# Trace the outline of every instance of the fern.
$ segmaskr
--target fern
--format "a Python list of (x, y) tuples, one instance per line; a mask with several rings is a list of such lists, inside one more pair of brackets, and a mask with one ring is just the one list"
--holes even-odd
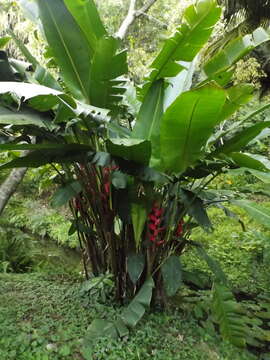
[(248, 334), (248, 328), (246, 324), (245, 319), (244, 312), (240, 304), (236, 302), (232, 293), (225, 285), (218, 283), (214, 284), (213, 293), (212, 311), (216, 322), (219, 324), (220, 332), (224, 339), (226, 339), (236, 346), (239, 347), (245, 347), (246, 343), (246, 338)]

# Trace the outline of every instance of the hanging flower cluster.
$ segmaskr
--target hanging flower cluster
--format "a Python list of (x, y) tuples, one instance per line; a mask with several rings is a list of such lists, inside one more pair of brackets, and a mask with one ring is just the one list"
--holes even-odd
[(162, 224), (162, 218), (164, 213), (164, 209), (160, 207), (158, 203), (156, 202), (155, 202), (149, 215), (148, 216), (149, 221), (148, 223), (149, 239), (154, 245), (158, 246), (162, 245), (165, 241), (163, 237), (165, 229), (166, 229), (165, 226), (161, 226)]

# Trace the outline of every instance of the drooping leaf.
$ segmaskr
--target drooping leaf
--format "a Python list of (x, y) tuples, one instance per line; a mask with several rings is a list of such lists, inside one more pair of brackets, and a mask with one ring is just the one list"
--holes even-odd
[(231, 202), (247, 211), (248, 214), (257, 222), (267, 227), (268, 228), (270, 228), (270, 210), (254, 202), (246, 200), (232, 200)]
[(187, 213), (194, 218), (197, 222), (204, 230), (208, 231), (212, 229), (212, 225), (205, 209), (203, 201), (194, 193), (190, 191), (183, 189), (181, 191), (181, 201), (184, 203)]
[(69, 202), (72, 198), (77, 196), (82, 190), (82, 188), (81, 184), (77, 181), (74, 181), (60, 188), (55, 192), (51, 201), (51, 205), (54, 207), (60, 207), (64, 205)]
[(39, 15), (41, 20), (46, 37), (54, 58), (61, 70), (61, 74), (65, 82), (73, 96), (90, 104), (91, 102), (89, 95), (90, 79), (90, 69), (91, 59), (93, 55), (93, 50), (90, 46), (88, 41), (85, 35), (72, 16), (66, 7), (63, 0), (54, 1), (56, 0), (38, 0)]
[(131, 215), (134, 233), (134, 236), (136, 247), (139, 248), (141, 243), (141, 236), (144, 229), (145, 224), (147, 217), (147, 210), (144, 204), (140, 203), (132, 203), (131, 206)]
[(8, 58), (6, 52), (5, 52), (1, 50), (0, 53), (0, 81), (2, 82), (6, 82), (15, 81), (16, 79), (16, 77), (9, 63)]
[(193, 60), (192, 62), (184, 62), (182, 63), (185, 68), (178, 75), (167, 80), (168, 84), (165, 90), (164, 101), (164, 110), (166, 110), (174, 101), (180, 94), (191, 89), (192, 85), (193, 76), (196, 70), (196, 66), (198, 62), (198, 56), (196, 56)]
[(223, 271), (220, 265), (217, 261), (207, 254), (207, 253), (203, 247), (204, 246), (196, 246), (196, 249), (199, 257), (201, 257), (207, 264), (214, 275), (216, 280), (220, 283), (224, 285), (228, 284), (227, 283), (227, 279), (226, 276)]
[(227, 89), (227, 98), (221, 113), (220, 116), (220, 122), (229, 118), (239, 109), (245, 104), (249, 102), (252, 97), (253, 91), (254, 93), (254, 88), (252, 85), (246, 84), (237, 84)]
[(2, 82), (0, 89), (0, 94), (10, 93), (17, 101), (19, 104), (23, 101), (27, 101), (28, 99), (28, 104), (33, 108), (40, 111), (46, 111), (52, 109), (56, 105), (60, 103), (68, 105), (72, 110), (72, 108), (76, 109), (77, 105), (73, 99), (69, 96), (63, 93), (48, 87), (36, 84), (32, 84), (17, 82), (10, 81), (8, 82)]
[(131, 328), (135, 327), (138, 322), (143, 316), (146, 310), (146, 308), (150, 306), (150, 304), (152, 297), (152, 292), (154, 285), (153, 279), (150, 276), (145, 282), (138, 293), (128, 306), (123, 312), (121, 316), (121, 318), (125, 324), (127, 326)]
[(7, 36), (3, 36), (5, 37), (1, 37), (0, 40), (0, 49), (3, 49), (8, 43), (11, 39), (11, 37)]
[(93, 0), (81, 1), (68, 0), (64, 0), (66, 6), (80, 27), (86, 37), (91, 48), (93, 52), (95, 52), (97, 40), (105, 35), (106, 35), (106, 31), (102, 23), (100, 18), (95, 4)]
[(126, 81), (123, 77), (127, 72), (127, 56), (126, 51), (119, 51), (119, 40), (112, 37), (102, 37), (97, 43), (97, 47), (91, 63), (89, 93), (92, 105), (104, 108), (114, 109), (115, 105), (122, 100), (122, 96), (126, 89), (123, 85), (124, 85)]
[(32, 109), (25, 109), (18, 111), (12, 111), (4, 107), (0, 106), (0, 124), (12, 125), (19, 126), (24, 126), (29, 125), (36, 126), (40, 128), (46, 128), (47, 130), (51, 130), (56, 127), (55, 126), (50, 120), (48, 117), (39, 112), (31, 110)]
[(114, 156), (121, 157), (124, 159), (129, 160), (146, 165), (148, 165), (151, 154), (151, 145), (150, 141), (146, 140), (130, 139), (114, 138), (116, 139), (108, 139), (106, 143), (108, 152)]
[[(68, 163), (76, 161), (81, 162), (87, 159), (87, 155), (86, 146), (81, 145), (77, 144), (71, 144), (53, 148), (39, 150), (35, 150), (31, 152), (25, 156), (18, 158), (14, 159), (11, 161), (0, 166), (0, 169), (5, 169), (25, 167), (39, 167), (51, 163)], [(0, 145), (2, 149), (4, 145)], [(92, 149), (88, 148), (89, 152)]]
[(125, 189), (127, 186), (127, 175), (122, 173), (123, 172), (118, 171), (114, 171), (112, 174), (111, 179), (112, 185), (117, 189)]
[(162, 266), (161, 269), (163, 280), (164, 287), (167, 295), (168, 296), (170, 297), (175, 295), (181, 286), (182, 284), (182, 269), (179, 257), (174, 255), (171, 255), (165, 262)]
[(248, 153), (233, 152), (228, 154), (228, 158), (229, 156), (235, 163), (241, 167), (244, 167), (260, 171), (264, 171), (266, 172), (270, 170), (270, 164), (269, 159), (261, 155), (256, 155)]
[(134, 285), (136, 285), (136, 284), (143, 272), (145, 265), (145, 258), (143, 254), (132, 254), (128, 256), (127, 263), (127, 267), (129, 276)]
[(220, 331), (222, 336), (233, 344), (238, 347), (245, 347), (246, 343), (246, 338), (248, 333), (248, 329), (245, 322), (245, 318), (243, 310), (240, 304), (236, 302), (230, 290), (223, 284), (215, 283), (214, 287), (213, 296), (212, 309), (215, 319), (219, 325)]
[(9, 33), (11, 36), (16, 45), (20, 50), (28, 62), (29, 61), (32, 65), (34, 70), (33, 77), (40, 85), (43, 85), (56, 90), (60, 91), (62, 90), (60, 85), (59, 84), (49, 72), (49, 71), (42, 66), (41, 66), (37, 60), (30, 52), (21, 40), (17, 37), (13, 31), (9, 30)]
[(212, 0), (200, 0), (194, 5), (192, 5), (185, 10), (182, 21), (182, 25), (177, 30), (175, 34), (169, 39), (165, 43), (161, 51), (151, 65), (152, 71), (147, 79), (145, 84), (141, 91), (141, 96), (145, 96), (154, 81), (163, 78), (174, 77), (185, 68), (178, 62), (185, 61), (192, 61), (197, 54), (207, 41), (212, 33), (213, 29), (221, 14), (221, 10), (217, 5), (216, 1)]
[(181, 94), (167, 110), (163, 116), (161, 124), (161, 148), (162, 168), (169, 173), (179, 173), (185, 171), (187, 167), (200, 158), (202, 149), (210, 136), (214, 128), (220, 121), (219, 115), (224, 105), (226, 97), (225, 91), (211, 84), (206, 86), (193, 90)]
[(262, 132), (263, 129), (268, 128), (270, 127), (270, 121), (264, 121), (266, 122), (261, 122), (243, 129), (227, 141), (223, 142), (225, 143), (215, 151), (214, 154), (220, 153), (224, 153), (226, 154), (239, 151), (241, 150), (247, 145)]
[(268, 173), (255, 170), (251, 169), (243, 169), (246, 170), (257, 178), (265, 183), (270, 184), (270, 172), (268, 172)]
[(164, 83), (163, 80), (156, 81), (148, 92), (141, 106), (136, 122), (135, 126), (132, 132), (132, 137), (139, 139), (145, 139), (151, 141), (152, 152), (151, 155), (150, 165), (154, 167), (158, 167), (160, 163), (160, 124), (163, 113)]
[(206, 75), (209, 79), (213, 79), (217, 78), (222, 73), (226, 71), (232, 66), (240, 59), (242, 58), (256, 47), (270, 40), (269, 34), (262, 28), (258, 28), (251, 34), (247, 35), (243, 37), (239, 37), (233, 40), (223, 48), (206, 63), (203, 68)]
[(106, 320), (99, 319), (95, 319), (88, 328), (87, 330), (87, 334), (85, 340), (85, 342), (89, 342), (91, 343), (97, 339), (101, 337), (110, 337), (114, 339), (118, 339), (118, 333), (114, 323), (111, 322)]

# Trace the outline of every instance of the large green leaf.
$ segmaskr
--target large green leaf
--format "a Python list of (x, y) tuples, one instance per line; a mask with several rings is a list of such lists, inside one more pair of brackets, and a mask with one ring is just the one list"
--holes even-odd
[(0, 49), (3, 49), (8, 43), (11, 39), (11, 37), (7, 36), (3, 36), (5, 37), (1, 37), (0, 40)]
[(194, 5), (192, 5), (185, 10), (182, 21), (182, 25), (177, 30), (174, 36), (166, 41), (163, 48), (151, 65), (152, 71), (146, 81), (147, 81), (142, 90), (142, 95), (144, 96), (153, 82), (161, 78), (174, 77), (185, 68), (180, 62), (183, 61), (192, 61), (197, 54), (207, 41), (211, 34), (214, 26), (220, 17), (221, 11), (215, 0), (200, 0)]
[(126, 326), (131, 327), (135, 327), (138, 322), (143, 316), (146, 310), (146, 308), (150, 306), (150, 304), (152, 297), (152, 291), (154, 286), (154, 282), (152, 278), (150, 276), (145, 282), (138, 293), (128, 306), (123, 312), (121, 316), (121, 318)]
[(139, 112), (135, 126), (132, 132), (132, 136), (133, 138), (150, 140), (152, 149), (150, 165), (154, 167), (158, 167), (160, 163), (160, 124), (163, 113), (164, 88), (164, 84), (163, 80), (158, 80), (160, 81), (155, 82), (147, 94), (143, 102)]
[(128, 256), (127, 263), (127, 267), (129, 276), (134, 285), (135, 285), (141, 276), (143, 272), (145, 265), (145, 256), (142, 254), (132, 254)]
[(187, 167), (200, 158), (202, 149), (216, 126), (220, 120), (220, 115), (226, 99), (226, 92), (212, 84), (193, 90), (181, 94), (167, 110), (163, 116), (161, 124), (161, 148), (162, 168), (169, 173), (179, 173), (185, 171)]
[(235, 163), (241, 167), (249, 168), (252, 169), (260, 171), (264, 171), (266, 172), (270, 170), (270, 163), (269, 159), (265, 157), (260, 155), (256, 155), (248, 153), (233, 152), (228, 154), (228, 157), (232, 159)]
[(35, 126), (42, 128), (46, 128), (47, 130), (51, 130), (56, 127), (54, 126), (50, 120), (46, 116), (41, 113), (28, 109), (29, 110), (12, 111), (4, 107), (0, 106), (0, 124), (2, 124), (20, 126), (30, 125)]
[(245, 146), (249, 144), (249, 142), (255, 138), (261, 133), (263, 129), (268, 128), (270, 127), (270, 121), (266, 121), (264, 122), (258, 123), (242, 130), (235, 135), (230, 139), (227, 141), (220, 147), (214, 152), (214, 155), (219, 153), (223, 153), (227, 154), (232, 152), (236, 152), (242, 150)]
[(102, 23), (100, 18), (95, 4), (93, 0), (80, 1), (68, 0), (64, 0), (66, 6), (82, 30), (88, 40), (89, 43), (94, 53), (96, 46), (97, 40), (105, 35), (106, 35), (106, 31)]
[(190, 191), (183, 189), (181, 189), (181, 202), (183, 202), (185, 206), (185, 208), (188, 214), (194, 218), (197, 222), (204, 230), (208, 231), (212, 229), (212, 225), (209, 218), (204, 205), (203, 201), (194, 193)]
[(64, 205), (68, 202), (74, 197), (78, 195), (82, 190), (82, 187), (79, 181), (74, 181), (70, 183), (69, 183), (62, 187), (57, 190), (54, 194), (52, 199), (51, 204), (54, 207), (60, 207)]
[(196, 246), (197, 253), (199, 257), (203, 259), (207, 264), (210, 269), (214, 275), (216, 280), (220, 283), (224, 285), (228, 284), (227, 283), (227, 279), (226, 276), (221, 267), (218, 261), (215, 260), (215, 259), (208, 255), (208, 254), (203, 247), (200, 244)]
[(124, 86), (121, 86), (125, 83), (126, 79), (120, 77), (126, 74), (128, 70), (127, 67), (126, 51), (119, 52), (118, 49), (120, 44), (118, 39), (111, 37), (102, 37), (97, 43), (97, 48), (92, 60), (90, 75), (90, 88), (89, 92), (92, 105), (104, 108), (114, 109), (115, 104), (122, 100), (122, 95), (126, 90)]
[(17, 37), (13, 31), (9, 30), (9, 32), (8, 32), (11, 36), (16, 45), (24, 56), (32, 65), (35, 71), (32, 75), (33, 78), (40, 84), (60, 91), (62, 90), (60, 85), (59, 84), (49, 72), (46, 68), (42, 67), (37, 60), (30, 52), (21, 40)]
[(131, 213), (132, 223), (134, 231), (134, 236), (136, 247), (139, 248), (142, 239), (141, 238), (142, 233), (144, 229), (145, 224), (147, 217), (147, 210), (144, 204), (140, 203), (132, 203), (131, 206)]
[(220, 116), (220, 122), (229, 118), (240, 108), (251, 100), (254, 89), (252, 85), (244, 84), (238, 84), (227, 89), (227, 98), (224, 107)]
[(248, 214), (257, 222), (269, 228), (270, 228), (270, 210), (254, 202), (246, 200), (235, 200), (230, 202), (242, 208), (247, 211)]
[(1, 50), (0, 53), (0, 81), (2, 82), (6, 82), (15, 81), (16, 79), (15, 75), (13, 72), (8, 60), (6, 52), (5, 52)]
[(222, 336), (236, 346), (241, 347), (245, 347), (246, 343), (246, 337), (248, 333), (248, 327), (246, 326), (244, 312), (240, 304), (236, 302), (231, 291), (223, 284), (216, 283), (214, 286), (213, 297), (212, 309), (213, 313), (215, 319), (219, 325), (220, 331)]
[(182, 284), (182, 269), (179, 257), (174, 255), (171, 255), (165, 262), (162, 266), (161, 268), (164, 286), (167, 296), (174, 296), (177, 292)]
[[(57, 146), (54, 148), (50, 147), (50, 148), (39, 150), (35, 150), (31, 152), (25, 156), (18, 158), (14, 159), (11, 161), (0, 166), (0, 169), (4, 169), (26, 167), (39, 167), (47, 164), (54, 163), (68, 163), (72, 162), (77, 161), (77, 162), (86, 160), (88, 152), (92, 149), (84, 145), (74, 144), (67, 145)], [(1, 145), (1, 148), (4, 149), (4, 145)]]
[(257, 28), (252, 34), (237, 38), (230, 42), (207, 62), (204, 66), (204, 71), (208, 79), (214, 79), (220, 77), (222, 73), (226, 71), (232, 66), (240, 59), (244, 57), (249, 52), (259, 45), (265, 42), (270, 40), (269, 34), (263, 28)]
[(52, 109), (56, 105), (60, 103), (68, 106), (72, 108), (76, 108), (77, 106), (76, 102), (69, 96), (63, 93), (48, 87), (36, 84), (32, 84), (9, 81), (7, 82), (2, 82), (0, 89), (0, 94), (4, 94), (8, 93), (12, 95), (19, 105), (23, 101), (28, 101), (28, 104), (33, 108), (40, 111), (46, 111)]
[(129, 160), (146, 165), (148, 165), (151, 154), (151, 145), (150, 141), (146, 140), (134, 139), (130, 139), (114, 138), (116, 139), (107, 140), (106, 144), (108, 152), (114, 156)]
[(93, 54), (93, 50), (90, 46), (87, 38), (70, 13), (67, 9), (63, 0), (38, 0), (38, 4), (40, 16), (45, 34), (55, 60), (61, 69), (61, 73), (65, 82), (73, 96), (90, 104), (91, 100), (89, 96), (90, 78), (90, 65)]

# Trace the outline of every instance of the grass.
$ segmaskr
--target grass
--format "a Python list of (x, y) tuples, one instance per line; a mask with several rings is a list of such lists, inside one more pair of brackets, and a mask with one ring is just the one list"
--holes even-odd
[(165, 360), (206, 360), (241, 360), (256, 359), (245, 351), (239, 351), (221, 340), (216, 334), (210, 335), (204, 330), (200, 328), (192, 317), (175, 306), (171, 306), (166, 312), (148, 314), (139, 325), (129, 336), (117, 341), (107, 338), (99, 340), (90, 350), (84, 341), (88, 326), (94, 318), (114, 318), (119, 310), (113, 303), (103, 303), (95, 298), (86, 297), (79, 294), (80, 283), (74, 279), (57, 276), (37, 274), (0, 274), (0, 359), (7, 360), (56, 360), (60, 359), (71, 360), (144, 360), (148, 359)]

